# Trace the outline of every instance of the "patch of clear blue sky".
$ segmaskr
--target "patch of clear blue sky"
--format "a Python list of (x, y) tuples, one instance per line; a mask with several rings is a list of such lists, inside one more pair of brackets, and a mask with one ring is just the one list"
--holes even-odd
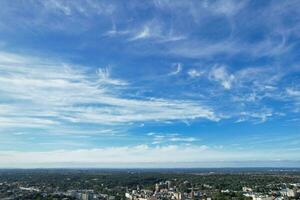
[[(118, 98), (141, 100), (158, 99), (182, 101), (190, 101), (210, 109), (219, 120), (212, 120), (205, 117), (197, 117), (190, 119), (179, 117), (167, 119), (129, 120), (125, 122), (110, 124), (68, 121), (58, 118), (53, 120), (64, 125), (39, 128), (11, 127), (2, 126), (0, 150), (37, 151), (64, 149), (84, 149), (114, 146), (132, 146), (145, 144), (153, 147), (157, 145), (189, 145), (196, 146), (203, 145), (217, 149), (225, 149), (229, 151), (252, 150), (269, 151), (281, 149), (294, 151), (299, 145), (300, 116), (300, 76), (299, 57), (300, 5), (299, 1), (171, 1), (164, 0), (144, 1), (35, 1), (7, 1), (0, 1), (0, 51), (52, 60), (86, 70), (92, 77), (99, 68), (109, 70), (109, 78), (128, 82), (127, 86), (117, 90)], [(0, 99), (3, 104), (17, 99), (7, 99), (3, 92)], [(101, 108), (101, 105), (94, 105), (87, 103), (85, 107)], [(295, 155), (293, 160), (300, 160)]]

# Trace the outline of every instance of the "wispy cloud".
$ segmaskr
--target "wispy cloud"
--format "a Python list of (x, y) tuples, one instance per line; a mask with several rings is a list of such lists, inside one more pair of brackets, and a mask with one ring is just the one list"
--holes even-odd
[(216, 66), (212, 68), (209, 75), (210, 79), (214, 80), (215, 81), (220, 82), (221, 85), (226, 89), (231, 89), (232, 85), (233, 82), (235, 78), (234, 75), (228, 73), (225, 67), (226, 66)]
[(113, 29), (109, 30), (102, 35), (112, 37), (121, 36), (125, 36), (123, 35), (127, 36), (126, 35), (128, 36), (130, 33), (130, 31), (128, 30), (118, 30), (117, 25), (114, 23), (112, 23), (112, 28)]
[(212, 162), (221, 162), (218, 164), (223, 165), (227, 162), (232, 162), (237, 161), (242, 162), (249, 161), (256, 162), (261, 161), (268, 162), (266, 161), (285, 160), (300, 158), (297, 154), (297, 150), (281, 151), (265, 151), (264, 154), (257, 154), (257, 151), (250, 152), (246, 151), (233, 152), (218, 148), (214, 148), (203, 145), (197, 146), (180, 146), (176, 145), (158, 146), (151, 147), (146, 145), (138, 145), (131, 147), (127, 146), (119, 147), (113, 147), (90, 149), (66, 150), (60, 150), (44, 152), (25, 152), (3, 151), (0, 152), (0, 165), (6, 167), (9, 162), (9, 166), (40, 167), (54, 165), (54, 166), (61, 165), (67, 167), (81, 166), (87, 164), (91, 167), (102, 167), (108, 164), (115, 166), (116, 164), (125, 165), (129, 165), (134, 164), (135, 166), (147, 164), (148, 163), (157, 163), (160, 167), (164, 166), (164, 163), (173, 163), (175, 166), (183, 162), (190, 162), (195, 168), (199, 163)]
[(99, 77), (98, 83), (101, 84), (119, 85), (121, 86), (124, 85), (122, 86), (129, 84), (124, 81), (110, 78), (110, 73), (109, 71), (110, 69), (106, 67), (107, 68), (99, 68), (96, 73)]
[[(292, 69), (287, 70), (280, 66), (276, 67), (272, 66), (257, 66), (247, 67), (240, 69), (234, 69), (235, 66), (230, 66), (219, 64), (209, 64), (206, 66), (200, 65), (197, 67), (191, 68), (186, 72), (192, 79), (197, 84), (207, 87), (207, 89), (201, 88), (201, 92), (206, 94), (206, 97), (202, 97), (202, 99), (207, 99), (210, 103), (214, 105), (215, 111), (221, 115), (223, 114), (223, 118), (236, 118), (236, 122), (251, 121), (257, 123), (261, 123), (274, 118), (287, 116), (289, 112), (296, 112), (299, 104), (297, 104), (298, 100), (297, 93), (298, 90), (293, 87), (287, 87), (290, 83), (283, 84), (288, 76), (293, 76), (298, 73), (297, 69)], [(273, 106), (273, 102), (283, 103), (288, 101), (291, 102), (293, 106), (289, 106), (284, 109)], [(218, 106), (219, 99), (222, 99), (223, 105)], [(271, 104), (266, 104), (265, 101), (272, 102)], [(286, 110), (288, 107), (289, 111)]]
[(101, 68), (93, 73), (89, 73), (75, 66), (62, 64), (41, 59), (32, 59), (29, 57), (5, 53), (0, 55), (0, 69), (1, 75), (0, 79), (1, 103), (2, 112), (0, 126), (4, 127), (11, 126), (64, 126), (65, 123), (90, 123), (107, 125), (149, 121), (159, 121), (186, 120), (200, 118), (211, 120), (219, 120), (213, 110), (194, 101), (187, 100), (163, 99), (144, 97), (137, 99), (122, 97), (122, 91), (130, 87), (126, 81), (112, 78), (107, 68)]
[(163, 9), (167, 9), (178, 12), (182, 10), (184, 11), (184, 13), (192, 17), (196, 21), (197, 21), (205, 16), (205, 14), (212, 15), (228, 16), (229, 17), (234, 15), (241, 10), (246, 6), (248, 2), (247, 1), (239, 2), (241, 1), (231, 0), (225, 1), (221, 0), (213, 1), (178, 1), (178, 0), (170, 2), (169, 0), (155, 0), (154, 3), (156, 7)]
[(193, 78), (197, 77), (201, 77), (199, 76), (203, 75), (203, 72), (200, 71), (195, 69), (191, 69), (187, 72), (189, 76)]
[(177, 144), (178, 143), (182, 143), (187, 144), (199, 141), (201, 140), (199, 138), (186, 136), (184, 134), (174, 133), (162, 133), (150, 132), (146, 135), (152, 137), (152, 144), (162, 144), (173, 143)]
[(174, 67), (176, 67), (176, 69), (168, 74), (170, 76), (176, 75), (179, 74), (182, 70), (182, 64), (181, 63), (178, 63), (174, 64)]
[(296, 90), (292, 88), (287, 88), (286, 90), (287, 94), (293, 97), (300, 97), (300, 91)]
[(142, 30), (141, 31), (136, 33), (137, 34), (133, 36), (130, 40), (132, 41), (142, 39), (149, 38), (151, 35), (149, 26), (144, 26)]
[(143, 24), (141, 28), (132, 30), (130, 38), (127, 40), (132, 41), (139, 41), (147, 39), (151, 39), (156, 42), (161, 43), (178, 41), (186, 39), (186, 37), (177, 33), (175, 33), (174, 28), (166, 28), (165, 25), (157, 20), (153, 20), (144, 24)]
[(174, 33), (174, 29), (167, 29), (164, 25), (159, 22), (154, 20), (155, 21), (145, 22), (134, 27), (128, 27), (118, 30), (116, 24), (113, 23), (112, 29), (103, 34), (104, 36), (115, 37), (121, 37), (125, 40), (129, 42), (140, 42), (147, 41), (151, 40), (152, 42), (159, 43), (173, 42), (180, 41), (186, 39), (186, 37), (182, 35)]
[(174, 137), (170, 138), (170, 141), (177, 142), (192, 142), (197, 141), (197, 139), (193, 137)]
[(91, 1), (87, 0), (77, 2), (71, 1), (70, 1), (48, 0), (50, 1), (42, 1), (38, 2), (41, 3), (44, 7), (46, 11), (51, 12), (61, 12), (66, 15), (73, 15), (80, 14), (86, 16), (98, 14), (98, 15), (105, 14), (111, 14), (114, 12), (115, 8), (112, 4), (106, 4), (102, 2)]
[(290, 87), (286, 89), (287, 97), (286, 99), (292, 100), (291, 101), (293, 105), (292, 108), (291, 108), (293, 112), (300, 112), (300, 90), (298, 88), (294, 88)]

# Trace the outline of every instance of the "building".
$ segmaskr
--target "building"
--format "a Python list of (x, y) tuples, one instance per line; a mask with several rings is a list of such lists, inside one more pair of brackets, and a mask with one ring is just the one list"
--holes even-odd
[(252, 192), (253, 191), (252, 188), (248, 187), (244, 187), (242, 188), (243, 192)]
[(287, 189), (282, 189), (280, 192), (282, 196), (292, 197), (296, 197), (294, 196), (296, 195), (294, 190), (293, 189), (285, 188)]
[(88, 192), (87, 193), (83, 193), (81, 196), (81, 200), (92, 200), (93, 198), (93, 194)]

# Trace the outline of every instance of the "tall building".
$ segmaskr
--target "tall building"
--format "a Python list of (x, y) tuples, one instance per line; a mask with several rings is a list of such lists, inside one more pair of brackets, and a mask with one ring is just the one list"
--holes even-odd
[(160, 190), (160, 186), (157, 182), (155, 185), (155, 192), (159, 192)]
[(192, 186), (191, 193), (191, 199), (194, 200), (194, 188)]
[(168, 189), (172, 188), (172, 181), (166, 181), (166, 182)]
[(91, 193), (87, 192), (88, 193), (84, 193), (81, 195), (81, 199), (84, 200), (92, 200), (93, 199), (93, 195)]
[(182, 193), (178, 192), (174, 193), (174, 195), (176, 199), (177, 200), (182, 200)]

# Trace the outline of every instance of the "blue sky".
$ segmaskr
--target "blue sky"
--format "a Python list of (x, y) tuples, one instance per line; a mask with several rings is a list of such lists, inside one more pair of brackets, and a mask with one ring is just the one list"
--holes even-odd
[(283, 1), (204, 1), (170, 1), (166, 0), (140, 1), (49, 0), (45, 1), (28, 0), (13, 1), (5, 0), (0, 2), (1, 9), (0, 16), (0, 167), (165, 167), (280, 166), (300, 166), (300, 2), (295, 0)]

